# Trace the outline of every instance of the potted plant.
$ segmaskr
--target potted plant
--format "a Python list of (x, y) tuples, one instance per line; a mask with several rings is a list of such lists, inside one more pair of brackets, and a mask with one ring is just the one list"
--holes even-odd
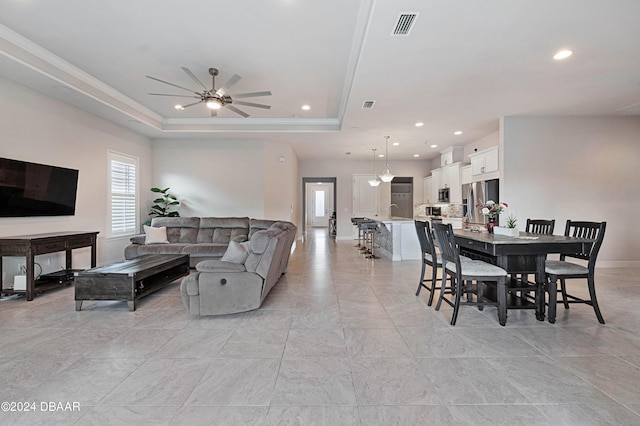
[(504, 235), (512, 237), (516, 237), (519, 236), (519, 231), (516, 227), (517, 222), (517, 218), (515, 218), (511, 213), (507, 219), (507, 227), (499, 227), (501, 226), (494, 227), (494, 233), (500, 235)]
[(158, 194), (157, 198), (153, 200), (154, 205), (151, 206), (150, 216), (161, 217), (180, 217), (178, 211), (174, 210), (180, 203), (175, 196), (168, 192), (170, 188), (161, 189), (154, 186), (151, 191)]

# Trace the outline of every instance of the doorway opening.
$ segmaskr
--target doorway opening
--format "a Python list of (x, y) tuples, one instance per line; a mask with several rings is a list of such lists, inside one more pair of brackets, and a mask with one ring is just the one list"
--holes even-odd
[(303, 197), (302, 202), (304, 231), (311, 228), (327, 228), (328, 233), (335, 232), (336, 216), (336, 177), (315, 177), (313, 178), (303, 178)]
[(391, 183), (391, 203), (395, 206), (392, 211), (390, 207), (390, 216), (395, 216), (407, 218), (413, 218), (413, 177), (395, 177)]

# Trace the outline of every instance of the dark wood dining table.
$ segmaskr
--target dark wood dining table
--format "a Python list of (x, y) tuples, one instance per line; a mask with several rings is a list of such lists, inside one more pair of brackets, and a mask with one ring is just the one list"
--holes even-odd
[[(531, 308), (535, 309), (537, 319), (543, 322), (545, 315), (545, 261), (548, 254), (572, 254), (588, 250), (592, 244), (592, 240), (564, 236), (535, 234), (520, 232), (518, 237), (512, 237), (468, 230), (454, 230), (454, 234), (462, 255), (492, 263), (506, 270), (512, 277), (510, 284), (512, 288), (524, 288), (530, 285), (535, 292), (535, 303), (527, 303), (523, 297), (519, 297), (516, 304), (513, 298), (508, 298), (508, 309), (519, 308)], [(536, 278), (534, 283), (520, 283), (514, 276), (522, 274), (531, 274)]]

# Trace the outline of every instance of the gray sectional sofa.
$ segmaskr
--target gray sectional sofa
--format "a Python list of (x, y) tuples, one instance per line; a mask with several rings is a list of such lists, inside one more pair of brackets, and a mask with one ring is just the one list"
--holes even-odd
[(194, 267), (200, 262), (207, 260), (220, 259), (226, 251), (230, 241), (248, 241), (255, 232), (268, 228), (277, 221), (269, 220), (251, 219), (247, 217), (158, 217), (152, 219), (151, 227), (166, 227), (168, 244), (145, 244), (145, 234), (135, 236), (130, 239), (131, 243), (125, 249), (125, 259), (132, 259), (145, 254), (188, 254), (190, 258), (190, 267)]
[(186, 310), (193, 315), (221, 315), (258, 309), (271, 289), (286, 271), (290, 253), (297, 234), (297, 227), (291, 222), (232, 217), (222, 218), (206, 217), (153, 218), (151, 225), (155, 230), (148, 230), (150, 236), (162, 227), (166, 227), (166, 240), (162, 237), (162, 242), (146, 244), (147, 234), (131, 237), (131, 244), (125, 247), (125, 258), (129, 259), (148, 254), (189, 254), (191, 266), (197, 270), (181, 282), (180, 291)]

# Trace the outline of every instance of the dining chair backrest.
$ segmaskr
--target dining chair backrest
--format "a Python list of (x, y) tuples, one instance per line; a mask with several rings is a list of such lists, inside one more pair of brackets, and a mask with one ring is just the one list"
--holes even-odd
[(530, 233), (539, 234), (552, 235), (554, 231), (555, 220), (531, 219), (527, 219), (526, 227), (525, 232)]
[(430, 228), (429, 222), (414, 220), (416, 230), (422, 253), (427, 254), (434, 256), (435, 254), (435, 249), (433, 239)]
[(564, 260), (566, 257), (570, 257), (589, 261), (589, 269), (592, 270), (595, 266), (596, 259), (604, 238), (606, 226), (606, 222), (595, 222), (575, 221), (567, 220), (564, 235), (573, 237), (589, 239), (594, 241), (590, 248), (579, 253), (573, 254), (561, 255), (560, 260)]
[(443, 267), (447, 263), (451, 263), (455, 265), (457, 271), (461, 271), (460, 262), (459, 249), (455, 241), (452, 225), (435, 222), (433, 224), (433, 230), (442, 259)]

